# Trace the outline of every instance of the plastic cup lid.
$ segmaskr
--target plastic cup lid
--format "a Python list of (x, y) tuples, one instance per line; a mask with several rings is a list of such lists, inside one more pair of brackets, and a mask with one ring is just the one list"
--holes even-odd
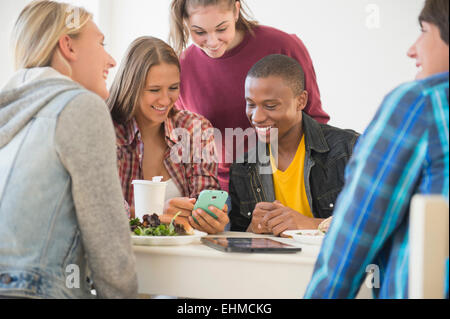
[(168, 182), (157, 181), (141, 180), (133, 180), (132, 183), (132, 185), (140, 184), (141, 185), (166, 185), (167, 183)]

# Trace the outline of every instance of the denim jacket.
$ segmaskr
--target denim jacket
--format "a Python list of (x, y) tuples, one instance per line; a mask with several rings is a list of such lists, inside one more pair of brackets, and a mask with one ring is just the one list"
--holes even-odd
[[(0, 225), (0, 296), (40, 298), (91, 298), (90, 288), (86, 280), (80, 280), (80, 289), (71, 289), (71, 278), (86, 278), (88, 268), (78, 226), (71, 188), (71, 177), (61, 162), (55, 149), (54, 137), (58, 116), (70, 100), (80, 93), (80, 90), (73, 90), (61, 95), (42, 109), (10, 143), (0, 149), (0, 170), (3, 176), (0, 180), (0, 214), (3, 221)], [(35, 177), (32, 183), (24, 183), (30, 176)], [(21, 198), (27, 198), (27, 200), (17, 200)], [(13, 240), (19, 236), (21, 240)], [(44, 170), (38, 168), (48, 167)], [(41, 171), (36, 176), (36, 171)]]
[[(335, 202), (344, 184), (344, 175), (346, 165), (352, 155), (353, 149), (358, 138), (359, 134), (351, 130), (345, 130), (319, 123), (303, 112), (303, 130), (305, 137), (306, 154), (304, 171), (305, 187), (309, 204), (315, 218), (327, 218), (332, 215)], [(275, 202), (275, 195), (273, 183), (273, 175), (266, 170), (270, 167), (270, 163), (261, 163), (258, 157), (258, 152), (255, 147), (245, 155), (243, 163), (233, 163), (230, 172), (230, 193), (232, 208), (229, 215), (232, 231), (246, 231), (251, 222), (253, 210), (258, 202)]]

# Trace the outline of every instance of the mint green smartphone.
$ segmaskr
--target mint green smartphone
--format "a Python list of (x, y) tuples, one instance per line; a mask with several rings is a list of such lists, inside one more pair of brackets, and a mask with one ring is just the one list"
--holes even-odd
[[(216, 219), (218, 219), (217, 215), (210, 211), (208, 207), (213, 206), (221, 210), (222, 210), (228, 198), (228, 194), (226, 191), (216, 190), (205, 190), (200, 193), (198, 198), (194, 207), (194, 210), (199, 209), (199, 208), (203, 210), (211, 216)], [(198, 222), (194, 216), (193, 218), (198, 225)]]

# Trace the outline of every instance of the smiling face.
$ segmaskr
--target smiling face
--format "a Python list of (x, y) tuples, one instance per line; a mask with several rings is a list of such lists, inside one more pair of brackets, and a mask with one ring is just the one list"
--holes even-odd
[(180, 72), (177, 66), (172, 64), (163, 63), (152, 67), (151, 68), (147, 75), (143, 92), (141, 94), (139, 106), (137, 107), (135, 116), (137, 121), (140, 125), (160, 125), (165, 121), (179, 96), (180, 80)]
[(415, 79), (423, 79), (436, 74), (449, 71), (449, 47), (441, 38), (439, 29), (436, 25), (423, 21), (422, 24), (422, 32), (420, 36), (408, 52), (408, 56), (411, 58), (416, 59), (416, 66), (420, 69)]
[(187, 21), (193, 43), (207, 54), (210, 58), (220, 58), (228, 51), (237, 46), (241, 42), (242, 35), (236, 31), (236, 23), (239, 16), (240, 3), (236, 2), (235, 10), (229, 10), (225, 5), (214, 5), (203, 7), (191, 8), (189, 11), (189, 19)]
[(309, 96), (305, 90), (300, 96), (295, 96), (292, 89), (288, 86), (282, 78), (277, 76), (271, 76), (267, 78), (259, 78), (247, 77), (245, 87), (245, 95), (247, 104), (246, 109), (247, 116), (251, 124), (255, 129), (260, 140), (265, 143), (270, 143), (270, 130), (275, 128), (278, 129), (278, 140), (280, 143), (283, 139), (288, 138), (292, 135), (297, 135), (301, 129), (302, 121), (302, 111), (305, 107)]
[(80, 35), (73, 40), (73, 50), (76, 54), (76, 58), (70, 62), (72, 70), (72, 79), (84, 86), (87, 89), (97, 94), (105, 100), (109, 95), (106, 82), (109, 71), (109, 69), (115, 66), (116, 64), (115, 60), (107, 53), (104, 47), (104, 36), (97, 27), (94, 22), (90, 21), (83, 27), (83, 30)]

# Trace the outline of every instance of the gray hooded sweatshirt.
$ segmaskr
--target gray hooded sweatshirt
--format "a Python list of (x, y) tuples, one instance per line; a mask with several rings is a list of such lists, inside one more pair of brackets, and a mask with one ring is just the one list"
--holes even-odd
[[(98, 298), (135, 298), (137, 294), (137, 279), (129, 229), (120, 182), (118, 177), (114, 127), (107, 107), (100, 97), (86, 90), (70, 102), (61, 113), (58, 120), (55, 135), (55, 142), (59, 157), (72, 178), (72, 192), (79, 227), (89, 267)], [(63, 92), (82, 88), (80, 85), (51, 68), (35, 68), (18, 71), (0, 93), (0, 149), (9, 143), (32, 119), (38, 112), (57, 96)]]

